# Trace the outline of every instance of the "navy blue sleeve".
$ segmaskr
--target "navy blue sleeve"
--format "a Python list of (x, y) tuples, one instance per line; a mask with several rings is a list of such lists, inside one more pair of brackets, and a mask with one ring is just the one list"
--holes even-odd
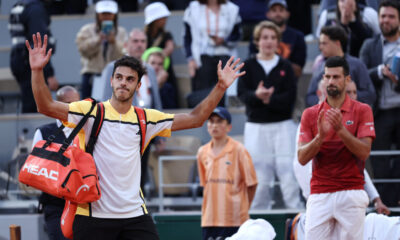
[(365, 65), (365, 64), (360, 61), (356, 63), (352, 63), (350, 62), (348, 63), (353, 65), (354, 71), (352, 71), (352, 77), (354, 77), (353, 81), (355, 82), (357, 86), (357, 90), (358, 100), (365, 103), (369, 104), (372, 107), (376, 99), (376, 94), (375, 89), (368, 73), (368, 71)]
[(293, 48), (293, 52), (291, 53), (290, 58), (289, 60), (293, 63), (297, 64), (303, 68), (305, 64), (306, 56), (306, 44), (304, 40), (304, 35), (302, 34), (296, 34), (296, 38), (295, 45)]
[(241, 32), (240, 23), (237, 23), (232, 30), (232, 31), (229, 36), (225, 39), (226, 45), (229, 47), (235, 47), (236, 43), (237, 42), (239, 41), (241, 36)]
[(313, 76), (311, 80), (307, 91), (306, 100), (306, 107), (309, 107), (314, 105), (318, 103), (318, 97), (316, 93), (318, 86), (319, 81), (322, 79), (323, 75), (323, 73), (320, 74), (316, 76)]
[(186, 55), (186, 58), (188, 58), (192, 57), (192, 52), (191, 48), (192, 40), (191, 29), (189, 24), (185, 22), (184, 25), (184, 37), (183, 35), (184, 41), (184, 47)]

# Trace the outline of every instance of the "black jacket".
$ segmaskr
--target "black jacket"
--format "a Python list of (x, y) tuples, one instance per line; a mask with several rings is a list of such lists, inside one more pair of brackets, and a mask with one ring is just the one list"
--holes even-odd
[[(246, 61), (243, 70), (247, 73), (239, 79), (238, 86), (238, 96), (246, 104), (246, 112), (249, 122), (262, 123), (267, 123), (283, 121), (291, 118), (296, 98), (297, 86), (297, 80), (294, 75), (290, 62), (280, 57), (278, 63), (267, 76), (262, 66), (258, 63), (256, 58), (251, 58)], [(261, 100), (256, 97), (255, 92), (260, 81), (263, 81), (266, 88), (273, 86), (275, 90), (270, 100), (270, 104), (264, 104)]]

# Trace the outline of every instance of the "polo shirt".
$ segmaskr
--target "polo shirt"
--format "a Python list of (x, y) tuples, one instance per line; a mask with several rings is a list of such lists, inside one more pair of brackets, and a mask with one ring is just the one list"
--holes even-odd
[[(359, 159), (349, 151), (335, 131), (331, 128), (324, 140), (317, 155), (313, 159), (312, 163), (311, 194), (322, 193), (327, 193), (345, 190), (364, 189), (364, 177), (363, 172), (365, 165), (365, 161)], [(375, 132), (373, 116), (371, 108), (366, 104), (353, 100), (346, 94), (345, 100), (340, 109), (342, 114), (342, 125), (352, 134), (358, 138), (370, 137), (375, 139)], [(332, 107), (326, 101), (308, 108), (304, 112), (301, 120), (300, 135), (299, 142), (304, 143), (308, 143), (317, 135), (318, 131), (317, 122), (318, 116), (321, 110), (326, 111)]]
[(211, 141), (198, 150), (197, 159), (200, 182), (200, 185), (204, 187), (203, 194), (202, 214), (201, 227), (226, 227), (239, 226), (246, 221), (249, 217), (248, 211), (250, 207), (248, 199), (248, 187), (257, 184), (257, 179), (253, 164), (250, 155), (242, 144), (228, 137), (228, 141), (225, 146), (217, 156), (213, 154)]
[[(108, 100), (104, 103), (105, 114), (103, 124), (94, 149), (93, 156), (96, 166), (101, 192), (101, 197), (98, 201), (87, 204), (80, 204), (76, 214), (101, 218), (132, 218), (148, 213), (140, 189), (141, 163), (140, 147), (141, 141), (139, 127), (136, 114), (133, 105), (127, 113), (123, 114), (118, 113), (112, 106)], [(151, 109), (144, 109), (146, 115), (147, 127), (145, 141), (146, 147), (154, 136), (170, 137), (171, 129), (174, 115), (167, 114)], [(80, 101), (69, 104), (68, 122), (63, 123), (68, 127), (74, 127), (90, 109), (92, 103), (88, 101)], [(84, 148), (83, 142), (87, 144), (95, 118), (97, 105), (81, 131), (78, 135), (80, 147)]]

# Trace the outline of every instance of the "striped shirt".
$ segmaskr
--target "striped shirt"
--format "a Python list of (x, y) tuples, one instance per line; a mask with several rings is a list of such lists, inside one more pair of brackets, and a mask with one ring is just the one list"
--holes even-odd
[[(93, 154), (96, 165), (100, 183), (101, 192), (102, 196), (99, 200), (90, 204), (84, 204), (79, 206), (77, 214), (102, 218), (130, 218), (139, 216), (147, 213), (140, 187), (141, 164), (140, 147), (141, 142), (139, 132), (139, 127), (136, 114), (133, 107), (126, 113), (122, 114), (118, 113), (111, 105), (109, 101), (104, 102), (105, 112), (104, 120)], [(174, 116), (171, 114), (167, 114), (151, 109), (145, 109), (147, 124), (147, 129), (145, 141), (146, 147), (151, 139), (157, 136), (169, 137), (171, 133), (171, 128)], [(68, 127), (74, 127), (89, 110), (91, 106), (91, 102), (87, 101), (80, 101), (69, 104), (68, 122), (64, 124)], [(92, 112), (90, 117), (78, 136), (81, 144), (81, 148), (84, 148), (83, 143), (87, 144), (93, 123), (94, 123), (97, 106)]]
[(216, 157), (212, 150), (211, 141), (200, 148), (197, 155), (200, 184), (204, 187), (203, 198), (201, 227), (216, 227), (239, 226), (249, 218), (248, 209), (249, 211), (248, 191), (248, 187), (258, 184), (255, 171), (250, 155), (242, 144), (229, 137), (228, 141), (222, 151)]

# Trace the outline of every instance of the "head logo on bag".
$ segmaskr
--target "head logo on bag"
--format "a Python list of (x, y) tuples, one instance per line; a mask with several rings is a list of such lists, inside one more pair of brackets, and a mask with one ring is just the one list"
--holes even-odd
[(25, 163), (21, 171), (26, 171), (31, 174), (39, 176), (43, 176), (48, 179), (50, 179), (56, 181), (58, 180), (58, 175), (59, 175), (58, 171), (50, 170), (50, 171), (46, 168), (45, 167), (41, 168), (39, 166), (31, 164)]

